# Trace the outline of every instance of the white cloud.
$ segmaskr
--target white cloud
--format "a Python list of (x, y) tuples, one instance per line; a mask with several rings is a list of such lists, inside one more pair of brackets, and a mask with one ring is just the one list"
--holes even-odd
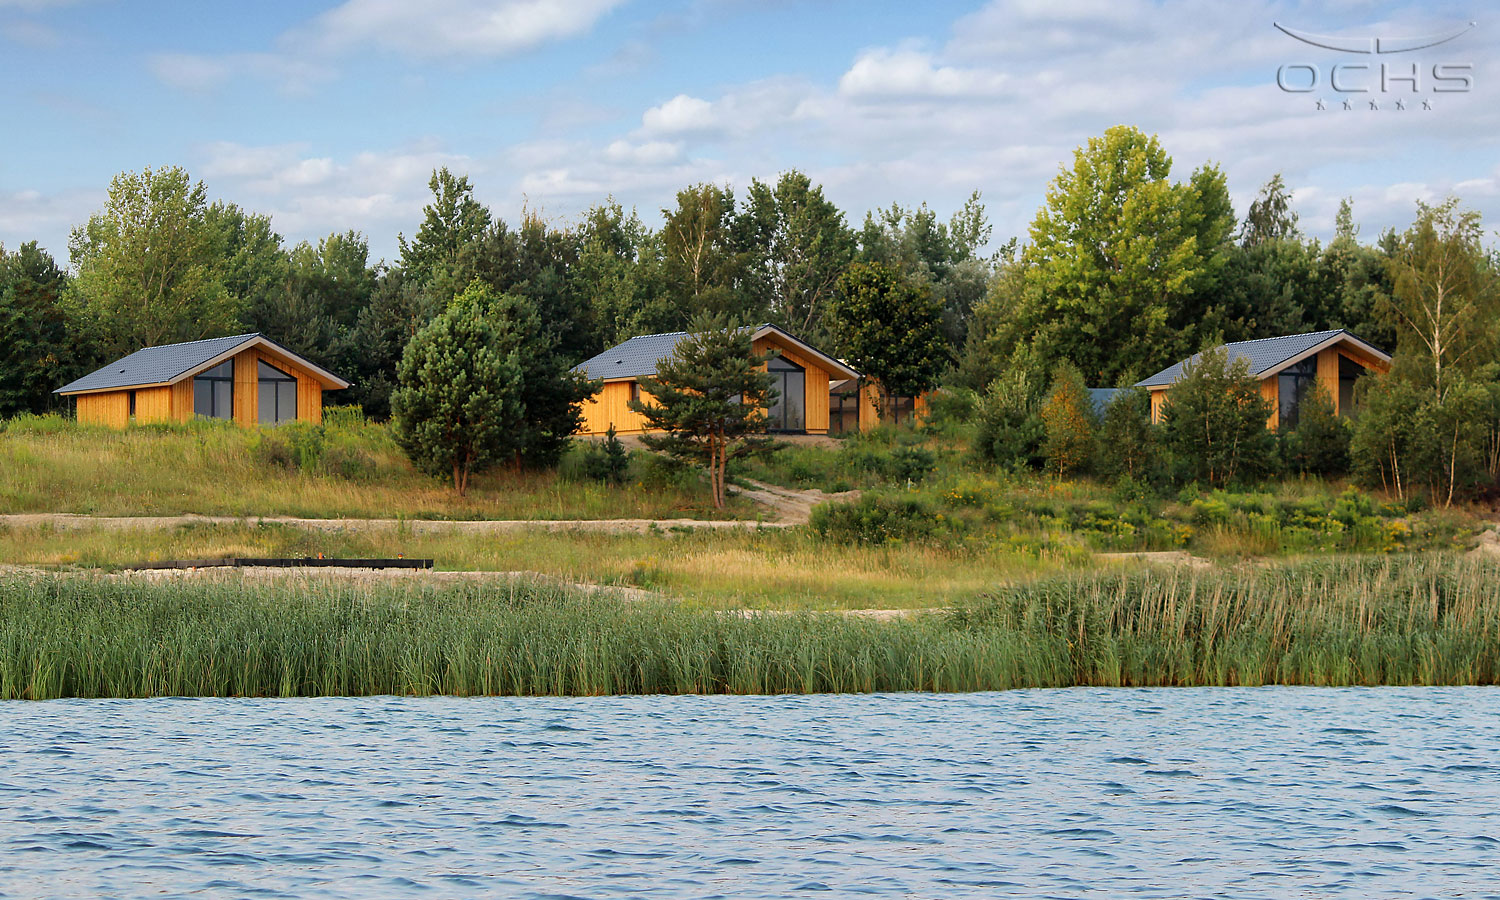
[(958, 98), (997, 95), (1005, 90), (1010, 80), (1004, 73), (978, 69), (936, 65), (931, 55), (914, 50), (894, 50), (879, 48), (862, 53), (840, 79), (839, 92), (852, 97), (939, 97)]
[(251, 76), (274, 82), (284, 94), (305, 94), (332, 75), (331, 70), (318, 63), (281, 54), (265, 53), (243, 53), (215, 56), (181, 53), (163, 53), (150, 56), (146, 62), (149, 69), (162, 83), (189, 92), (212, 92), (233, 79)]
[(680, 94), (663, 104), (647, 109), (642, 118), (643, 127), (647, 132), (672, 134), (710, 131), (718, 127), (713, 105), (707, 101), (684, 94)]
[(419, 58), (442, 59), (457, 55), (481, 57), (507, 56), (548, 42), (582, 35), (623, 0), (422, 0), (349, 0), (316, 18), (298, 36), (312, 45), (339, 52), (365, 47), (376, 47)]
[(605, 148), (605, 157), (614, 162), (653, 165), (675, 162), (682, 157), (683, 144), (679, 142), (651, 141), (636, 143), (620, 139), (612, 142)]

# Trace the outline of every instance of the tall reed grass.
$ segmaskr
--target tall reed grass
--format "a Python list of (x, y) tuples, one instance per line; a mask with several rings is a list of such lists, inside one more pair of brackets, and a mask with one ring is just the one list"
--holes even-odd
[(1429, 557), (1328, 562), (1307, 566), (1212, 573), (1092, 574), (1010, 588), (947, 614), (880, 622), (832, 613), (752, 613), (694, 610), (670, 603), (623, 603), (536, 583), (393, 587), (319, 581), (170, 583), (84, 578), (0, 579), (0, 698), (369, 695), (596, 695), (626, 693), (782, 693), (981, 690), (1070, 685), (1364, 684), (1490, 684), (1500, 678), (1500, 612), (1495, 565)]

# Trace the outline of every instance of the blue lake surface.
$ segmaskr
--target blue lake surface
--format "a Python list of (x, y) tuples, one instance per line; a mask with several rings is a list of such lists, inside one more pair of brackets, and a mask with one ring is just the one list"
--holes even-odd
[(939, 898), (977, 897), (1500, 898), (1500, 690), (1483, 688), (1371, 689), (1019, 690), (1000, 694), (771, 697), (701, 697), (71, 701), (0, 704), (0, 897), (166, 896), (344, 898), (395, 897), (777, 898), (801, 895)]

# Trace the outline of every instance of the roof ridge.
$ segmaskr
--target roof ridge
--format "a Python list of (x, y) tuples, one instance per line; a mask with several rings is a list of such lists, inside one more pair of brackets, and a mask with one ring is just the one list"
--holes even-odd
[(137, 353), (148, 350), (185, 346), (213, 341), (221, 341), (233, 338), (241, 338), (264, 337), (259, 331), (233, 335), (224, 335), (217, 337), (206, 338), (145, 347), (133, 352)]
[(1227, 342), (1218, 346), (1232, 346), (1269, 341), (1286, 340), (1292, 338), (1331, 334), (1348, 331), (1345, 329), (1339, 328), (1297, 333), (1286, 335), (1279, 335), (1233, 342)]

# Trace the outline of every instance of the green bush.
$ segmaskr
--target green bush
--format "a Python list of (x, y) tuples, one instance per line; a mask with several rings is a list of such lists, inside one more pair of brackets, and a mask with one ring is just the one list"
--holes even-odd
[(812, 530), (822, 538), (836, 542), (871, 545), (900, 541), (928, 541), (948, 537), (959, 522), (935, 512), (916, 497), (892, 497), (867, 493), (855, 501), (843, 501), (820, 504), (813, 509), (810, 522)]
[(630, 460), (628, 452), (616, 434), (613, 425), (610, 425), (602, 442), (592, 441), (586, 444), (582, 451), (579, 465), (582, 475), (589, 480), (616, 485), (623, 484), (628, 476)]

